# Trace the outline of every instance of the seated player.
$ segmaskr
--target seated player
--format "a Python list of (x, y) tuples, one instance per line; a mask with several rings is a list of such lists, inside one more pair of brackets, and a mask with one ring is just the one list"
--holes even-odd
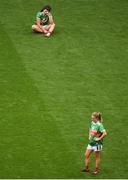
[(52, 33), (55, 27), (55, 25), (51, 12), (50, 14), (51, 8), (49, 5), (46, 5), (46, 7), (45, 5), (41, 11), (37, 13), (36, 18), (36, 22), (33, 26), (32, 24), (32, 30), (34, 30), (36, 32), (42, 33), (46, 36), (49, 37)]

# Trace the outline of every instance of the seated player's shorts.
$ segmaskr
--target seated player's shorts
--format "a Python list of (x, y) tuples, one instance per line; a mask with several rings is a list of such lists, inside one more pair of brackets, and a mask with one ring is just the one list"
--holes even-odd
[(43, 25), (43, 26), (47, 31), (49, 29), (51, 25), (50, 24), (48, 25)]
[(87, 149), (92, 150), (95, 152), (97, 151), (101, 151), (103, 146), (101, 144), (97, 144), (92, 146), (89, 144), (88, 143)]
[[(43, 27), (47, 30), (52, 26), (49, 24), (47, 25), (40, 25)], [(37, 24), (33, 24), (36, 25), (37, 27)]]

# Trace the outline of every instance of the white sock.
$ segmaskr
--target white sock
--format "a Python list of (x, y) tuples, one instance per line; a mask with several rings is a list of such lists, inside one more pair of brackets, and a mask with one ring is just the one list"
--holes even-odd
[(47, 36), (48, 37), (52, 34), (49, 32), (46, 34)]

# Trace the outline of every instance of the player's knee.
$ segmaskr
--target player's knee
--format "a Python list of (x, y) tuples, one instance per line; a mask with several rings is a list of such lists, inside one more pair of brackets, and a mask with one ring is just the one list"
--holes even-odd
[(32, 30), (34, 30), (34, 25), (32, 25)]
[(32, 25), (32, 30), (35, 30), (36, 28), (36, 26), (34, 25)]
[(100, 152), (95, 152), (95, 157), (96, 159), (100, 159)]

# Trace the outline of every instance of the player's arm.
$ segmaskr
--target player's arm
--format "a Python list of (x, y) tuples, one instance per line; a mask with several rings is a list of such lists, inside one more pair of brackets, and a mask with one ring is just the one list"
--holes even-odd
[(52, 24), (50, 25), (55, 24), (53, 18), (51, 14), (47, 15), (49, 16), (49, 23)]
[(101, 136), (100, 137), (95, 139), (95, 141), (99, 141), (102, 140), (106, 135), (107, 137), (107, 135), (106, 131), (103, 131)]
[(90, 140), (90, 133), (88, 133), (88, 140)]
[(48, 33), (47, 32), (43, 26), (41, 24), (41, 19), (39, 18), (37, 18), (36, 21), (37, 26), (42, 30), (42, 34), (44, 31), (44, 33)]
[(43, 27), (41, 25), (41, 19), (40, 18), (36, 18), (36, 23), (39, 28), (43, 30)]
[(89, 141), (91, 137), (90, 132), (91, 127), (89, 127), (88, 137)]

